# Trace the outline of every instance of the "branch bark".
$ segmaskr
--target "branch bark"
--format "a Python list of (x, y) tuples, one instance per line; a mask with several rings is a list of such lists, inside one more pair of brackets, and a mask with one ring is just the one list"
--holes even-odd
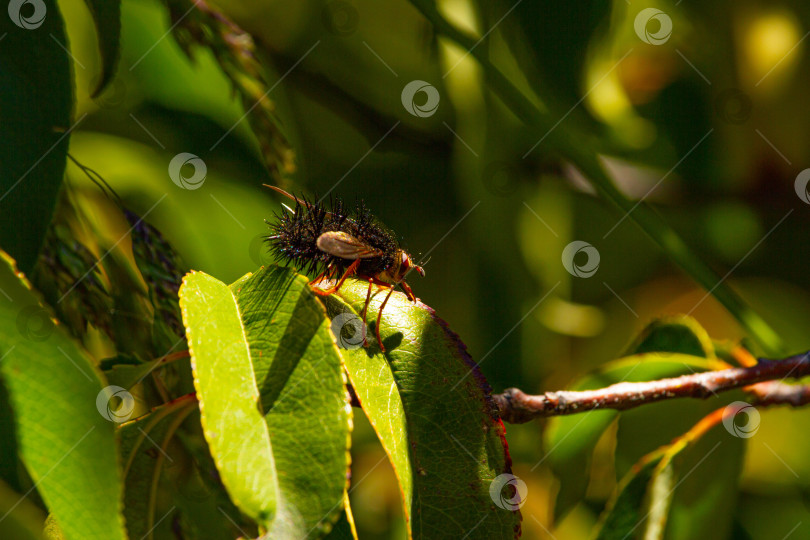
[(723, 392), (743, 387), (754, 396), (756, 404), (765, 405), (786, 404), (798, 406), (810, 403), (810, 387), (785, 384), (782, 380), (810, 375), (810, 352), (781, 360), (761, 360), (754, 366), (732, 368), (646, 382), (620, 383), (596, 390), (547, 392), (540, 395), (529, 395), (516, 388), (510, 388), (493, 397), (499, 409), (502, 420), (511, 423), (524, 423), (536, 418), (567, 415), (602, 409), (625, 410), (660, 401), (681, 398), (696, 398), (705, 399)]

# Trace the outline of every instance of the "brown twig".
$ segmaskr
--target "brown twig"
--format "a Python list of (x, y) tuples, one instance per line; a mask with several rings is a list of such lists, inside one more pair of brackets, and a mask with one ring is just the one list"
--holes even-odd
[(810, 387), (789, 385), (780, 382), (787, 378), (798, 378), (810, 374), (810, 352), (781, 360), (761, 360), (756, 365), (692, 374), (679, 377), (646, 382), (620, 383), (596, 390), (547, 392), (540, 395), (529, 395), (516, 388), (510, 388), (493, 396), (503, 420), (510, 423), (524, 423), (536, 418), (574, 414), (601, 409), (625, 410), (660, 401), (678, 398), (697, 398), (704, 399), (722, 392), (743, 387), (755, 397), (757, 405), (787, 404), (797, 406), (810, 403)]

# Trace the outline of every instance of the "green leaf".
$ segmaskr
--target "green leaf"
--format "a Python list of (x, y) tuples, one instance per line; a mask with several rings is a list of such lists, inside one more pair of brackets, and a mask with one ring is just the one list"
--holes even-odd
[[(742, 465), (744, 441), (721, 429), (713, 429), (696, 441), (670, 446), (651, 476), (645, 507), (646, 525), (638, 527), (637, 533), (647, 538), (687, 539), (692, 540), (725, 537), (730, 530), (736, 495), (736, 481)], [(665, 402), (625, 412), (621, 417), (615, 445), (615, 466), (620, 475), (651, 449), (667, 444), (728, 399), (724, 398), (705, 401)], [(714, 347), (707, 333), (691, 317), (669, 317), (652, 323), (631, 346), (630, 351), (657, 351), (680, 350), (705, 359), (658, 352), (656, 354), (687, 369), (684, 373), (724, 367), (716, 362)]]
[(189, 453), (177, 437), (180, 427), (188, 416), (188, 423), (196, 421), (197, 401), (190, 399), (158, 407), (148, 414), (121, 425), (120, 433), (122, 454), (125, 467), (125, 517), (130, 538), (145, 538), (151, 534), (158, 538), (175, 538), (174, 523), (178, 520), (189, 538), (236, 538), (240, 533), (234, 524), (240, 520), (238, 512), (223, 493), (215, 492), (204, 484), (198, 467), (201, 462)]
[[(606, 22), (610, 14), (611, 3), (606, 0), (591, 0), (574, 3), (554, 3), (546, 1), (538, 1), (515, 4), (508, 1), (495, 2), (498, 7), (491, 15), (491, 24), (503, 18), (507, 29), (502, 34), (508, 46), (533, 86), (542, 86), (541, 96), (554, 105), (551, 115), (556, 118), (564, 118), (574, 110), (574, 105), (587, 90), (584, 83), (585, 73), (585, 64), (588, 59), (588, 49), (600, 25)], [(503, 15), (513, 8), (514, 12), (508, 18)], [(583, 116), (588, 111), (578, 111), (575, 116)]]
[(606, 540), (630, 538), (691, 540), (725, 538), (730, 534), (737, 493), (736, 480), (741, 470), (745, 439), (733, 437), (725, 430), (716, 426), (698, 438), (682, 438), (667, 446), (643, 457), (627, 474), (601, 519), (597, 540)]
[[(459, 339), (428, 306), (410, 303), (402, 293), (394, 293), (386, 305), (380, 330), (387, 352), (383, 356), (370, 329), (369, 347), (342, 350), (348, 370), (366, 412), (394, 466), (402, 488), (409, 531), (414, 538), (456, 537), (507, 538), (520, 535), (520, 515), (511, 493), (497, 491), (497, 487), (505, 487), (511, 467), (503, 425), (497, 416), (489, 387)], [(334, 331), (336, 335), (345, 335), (341, 327), (351, 323), (351, 314), (362, 310), (367, 290), (367, 281), (351, 280), (344, 283), (339, 294), (350, 306), (334, 315), (333, 321), (340, 321)], [(368, 311), (368, 321), (376, 321), (376, 311), (387, 293), (383, 291), (374, 295)], [(342, 344), (350, 346), (358, 340), (354, 338)], [(496, 495), (489, 495), (492, 484)]]
[[(411, 510), (409, 502), (413, 499), (413, 483), (414, 479), (408, 443), (408, 426), (403, 402), (392, 366), (383, 354), (367, 354), (366, 350), (359, 347), (362, 339), (362, 326), (357, 326), (360, 319), (356, 312), (337, 295), (326, 297), (327, 313), (331, 321), (331, 330), (336, 339), (341, 351), (351, 383), (365, 413), (378, 436), (391, 462), (400, 487), (406, 521), (410, 531), (411, 521)], [(368, 335), (368, 340), (376, 339), (372, 335)]]
[(99, 42), (99, 46), (102, 63), (102, 70), (98, 82), (92, 92), (92, 97), (98, 97), (104, 90), (114, 75), (120, 51), (121, 5), (120, 0), (85, 0), (88, 7), (93, 17)]
[[(124, 363), (126, 362), (117, 363), (104, 371), (104, 373), (109, 383), (130, 390), (138, 383), (158, 368), (156, 367), (164, 361), (161, 357), (151, 361), (142, 363)], [(106, 361), (114, 361), (118, 359), (125, 359), (134, 358), (126, 355), (119, 355), (119, 357), (104, 360)], [(105, 364), (102, 363), (102, 369)]]
[[(667, 445), (667, 458), (654, 473), (649, 490), (645, 513), (650, 512), (648, 523), (639, 529), (650, 528), (649, 538), (662, 537), (669, 539), (698, 540), (728, 537), (736, 505), (737, 479), (740, 473), (746, 440), (732, 435), (721, 427), (714, 427), (697, 440), (678, 439), (678, 443), (687, 447), (682, 449), (676, 444), (668, 444), (714, 410), (728, 402), (724, 399), (712, 398), (706, 401), (670, 402), (637, 409), (622, 416), (617, 436), (616, 451), (616, 471), (628, 470), (623, 464), (643, 453), (647, 449)], [(656, 430), (655, 435), (645, 435)], [(669, 489), (662, 488), (668, 483)]]
[(225, 284), (203, 273), (193, 272), (186, 275), (180, 290), (180, 300), (184, 324), (186, 329), (197, 397), (199, 401), (204, 433), (222, 480), (234, 503), (244, 512), (264, 527), (269, 527), (276, 512), (278, 488), (273, 453), (267, 426), (259, 410), (260, 398), (251, 362), (250, 352), (235, 297)]
[(0, 47), (0, 136), (0, 182), (0, 246), (16, 259), (21, 270), (28, 273), (32, 269), (52, 215), (65, 169), (73, 99), (69, 56), (55, 42), (65, 46), (67, 42), (60, 12), (54, 0), (27, 3), (17, 2), (19, 12), (9, 3), (9, 12), (0, 17), (0, 34), (3, 38)]
[[(703, 371), (715, 368), (712, 343), (704, 329), (691, 317), (675, 316), (660, 319), (650, 324), (627, 350), (628, 357), (609, 363), (598, 371), (585, 377), (572, 386), (570, 390), (584, 390), (600, 388), (621, 382), (638, 382), (676, 376), (697, 371)], [(606, 410), (602, 411), (592, 411), (579, 415), (552, 418), (549, 422), (544, 437), (548, 461), (557, 476), (563, 480), (558, 494), (555, 515), (561, 517), (583, 498), (589, 481), (591, 455), (599, 439), (607, 428), (620, 414), (616, 411)]]
[(631, 532), (637, 528), (644, 518), (643, 511), (643, 504), (647, 491), (647, 487), (656, 467), (661, 461), (664, 452), (657, 452), (647, 457), (634, 468), (622, 481), (613, 500), (609, 504), (600, 522), (599, 532), (595, 540), (626, 540)]
[(162, 469), (167, 465), (167, 455), (170, 460), (177, 459), (177, 453), (168, 447), (166, 438), (167, 428), (177, 417), (178, 408), (161, 407), (148, 414), (121, 425), (119, 432), (124, 471), (125, 488), (124, 493), (124, 512), (129, 538), (145, 538), (151, 534), (160, 538), (171, 528), (171, 519), (165, 519), (155, 523), (174, 509), (165, 496), (158, 499), (156, 495), (158, 489), (167, 487), (160, 484)]
[(677, 481), (675, 468), (672, 455), (669, 453), (659, 462), (654, 470), (647, 490), (648, 496), (645, 532), (645, 539), (654, 540), (661, 540), (665, 532), (668, 513)]
[(44, 537), (42, 532), (46, 517), (38, 507), (29, 499), (13, 490), (4, 482), (0, 481), (0, 514), (3, 518), (0, 522), (0, 537), (18, 540), (42, 540)]
[(328, 540), (357, 540), (357, 534), (347, 492), (344, 495), (344, 509), (334, 527), (325, 538)]
[[(711, 540), (715, 538), (732, 537), (734, 517), (738, 509), (739, 488), (738, 483), (743, 466), (746, 443), (744, 439), (734, 437), (721, 428), (716, 428), (702, 438), (689, 453), (682, 456), (682, 462), (677, 465), (680, 483), (675, 491), (669, 514), (665, 538), (676, 540)], [(703, 462), (699, 463), (709, 451), (713, 451)], [(717, 442), (721, 444), (712, 450)]]
[(628, 349), (626, 355), (653, 352), (675, 352), (710, 359), (715, 357), (715, 352), (711, 339), (706, 331), (694, 318), (687, 316), (671, 316), (661, 318), (648, 325), (645, 329)]
[(68, 538), (109, 540), (125, 538), (120, 495), (122, 485), (112, 422), (106, 419), (96, 407), (104, 385), (90, 358), (51, 318), (50, 313), (42, 306), (10, 259), (3, 253), (0, 265), (0, 287), (7, 297), (0, 304), (0, 341), (3, 345), (0, 369), (14, 414), (21, 457), (38, 491)]
[(45, 522), (43, 534), (47, 540), (65, 540), (64, 535), (60, 527), (53, 514), (49, 514)]
[(205, 435), (223, 482), (235, 504), (261, 524), (272, 538), (299, 538), (328, 532), (341, 511), (348, 470), (351, 414), (346, 394), (340, 357), (329, 331), (324, 309), (309, 290), (306, 279), (287, 270), (271, 266), (239, 280), (231, 289), (208, 275), (193, 273), (186, 275), (180, 294)]
[(0, 439), (0, 480), (6, 483), (11, 490), (24, 491), (20, 475), (19, 451), (17, 441), (17, 436), (13, 410), (7, 388), (0, 376), (0, 431), (3, 435)]
[(311, 292), (306, 277), (296, 275), (289, 269), (270, 266), (239, 280), (232, 287), (236, 295), (249, 344), (265, 417), (272, 441), (279, 488), (277, 515), (268, 534), (271, 538), (301, 538), (320, 535), (329, 531), (341, 512), (348, 474), (351, 416), (341, 359), (330, 332), (324, 308)]

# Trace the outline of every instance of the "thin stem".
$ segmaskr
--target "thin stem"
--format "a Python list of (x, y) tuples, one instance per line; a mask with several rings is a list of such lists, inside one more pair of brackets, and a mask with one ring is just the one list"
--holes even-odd
[(150, 540), (154, 538), (153, 534), (155, 526), (154, 519), (158, 496), (158, 492), (160, 477), (163, 470), (164, 458), (168, 455), (166, 451), (171, 440), (177, 430), (191, 412), (197, 409), (196, 403), (188, 403), (179, 409), (177, 416), (173, 419), (167, 428), (165, 435), (159, 447), (160, 453), (156, 456), (150, 486), (149, 497), (147, 501), (147, 525), (149, 528), (148, 536)]
[(519, 119), (543, 133), (545, 148), (557, 151), (574, 164), (589, 180), (599, 193), (625, 213), (679, 266), (702, 286), (711, 292), (761, 346), (767, 354), (776, 356), (784, 353), (782, 342), (777, 334), (717, 273), (695, 254), (670, 226), (642, 201), (634, 202), (619, 191), (603, 167), (594, 151), (586, 146), (585, 137), (579, 137), (563, 125), (553, 125), (549, 116), (541, 111), (490, 62), (483, 48), (476, 47), (477, 41), (454, 26), (439, 13), (434, 2), (430, 0), (409, 0), (433, 26), (436, 32), (454, 41), (469, 52), (481, 65), (489, 86)]
[(652, 403), (676, 398), (694, 398), (705, 399), (723, 392), (744, 387), (760, 405), (786, 404), (798, 406), (810, 403), (810, 388), (801, 385), (795, 386), (782, 383), (784, 379), (810, 375), (810, 352), (777, 361), (762, 360), (756, 366), (732, 368), (646, 382), (618, 383), (598, 390), (549, 392), (539, 395), (529, 395), (514, 387), (493, 396), (503, 420), (512, 423), (523, 423), (541, 417), (568, 415), (601, 409), (625, 410)]

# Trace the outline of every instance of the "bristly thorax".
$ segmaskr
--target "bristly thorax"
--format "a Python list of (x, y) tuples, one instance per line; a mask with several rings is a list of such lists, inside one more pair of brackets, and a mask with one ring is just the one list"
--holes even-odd
[(267, 239), (279, 260), (286, 264), (292, 263), (305, 273), (315, 275), (325, 271), (329, 267), (335, 268), (335, 273), (340, 276), (353, 261), (336, 257), (317, 248), (317, 238), (325, 232), (340, 231), (351, 235), (383, 253), (381, 257), (373, 257), (362, 260), (357, 270), (358, 275), (375, 276), (395, 264), (399, 245), (394, 234), (378, 221), (364, 205), (362, 201), (358, 201), (354, 208), (347, 210), (342, 200), (336, 197), (330, 201), (329, 210), (322, 203), (311, 203), (304, 199), (295, 206), (294, 213), (285, 211), (276, 215), (276, 221), (269, 224), (273, 233)]

